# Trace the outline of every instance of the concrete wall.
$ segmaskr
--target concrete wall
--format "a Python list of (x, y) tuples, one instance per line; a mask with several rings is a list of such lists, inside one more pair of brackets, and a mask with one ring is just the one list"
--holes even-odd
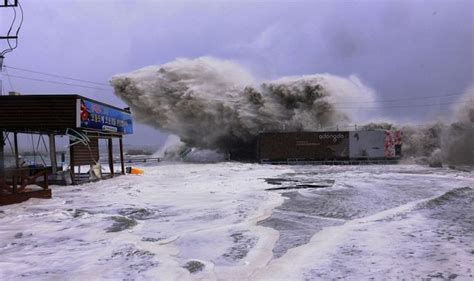
[(350, 131), (349, 134), (349, 155), (351, 159), (360, 158), (384, 158), (385, 156), (384, 149), (385, 131)]

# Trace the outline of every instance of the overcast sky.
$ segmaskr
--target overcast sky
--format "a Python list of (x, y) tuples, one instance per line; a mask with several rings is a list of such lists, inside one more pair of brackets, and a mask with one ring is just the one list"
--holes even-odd
[[(179, 57), (212, 56), (239, 61), (262, 80), (289, 75), (328, 73), (344, 76), (355, 74), (367, 85), (376, 91), (380, 99), (456, 94), (463, 92), (474, 83), (474, 2), (454, 0), (434, 1), (182, 1), (43, 0), (21, 0), (25, 16), (18, 48), (6, 56), (6, 65), (107, 83), (111, 76), (152, 64), (162, 64)], [(124, 106), (113, 94), (112, 90), (96, 90), (11, 78), (13, 89), (25, 93), (76, 93), (120, 106)], [(446, 111), (449, 105), (436, 107), (405, 108), (383, 112), (383, 117), (403, 122), (412, 121), (419, 122), (431, 119)], [(128, 143), (151, 144), (162, 139), (162, 135), (151, 128), (136, 125), (136, 134), (128, 139)], [(5, 35), (13, 15), (11, 9), (1, 8), (0, 13), (0, 32)], [(9, 74), (48, 79), (53, 78), (9, 69)], [(423, 101), (426, 103), (451, 102), (455, 97)], [(4, 88), (9, 92), (10, 84), (3, 75)]]

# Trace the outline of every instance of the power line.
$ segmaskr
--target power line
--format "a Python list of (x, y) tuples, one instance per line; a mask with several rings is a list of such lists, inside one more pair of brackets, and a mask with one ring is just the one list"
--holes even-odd
[[(21, 28), (23, 24), (24, 16), (24, 14), (23, 9), (19, 0), (17, 2), (21, 12), (21, 20), (15, 35), (16, 36), (15, 43), (15, 47), (11, 48), (12, 51), (18, 47), (18, 36)], [(7, 40), (9, 44), (10, 46), (10, 44), (9, 40)]]
[[(363, 104), (377, 102), (396, 102), (400, 101), (419, 100), (436, 98), (440, 98), (458, 96), (464, 95), (466, 92), (462, 93), (458, 92), (457, 93), (453, 93), (442, 95), (424, 96), (418, 97), (404, 98), (384, 100), (365, 101), (343, 102), (335, 102), (331, 104), (337, 105), (342, 104)], [(5, 65), (4, 67), (21, 71), (50, 76), (59, 78), (72, 80), (80, 82), (93, 84), (101, 86), (106, 86), (111, 87), (111, 85), (103, 83), (87, 80), (66, 76), (55, 74), (48, 73), (39, 71)], [(474, 93), (474, 90), (473, 90), (468, 91)]]
[(364, 107), (338, 107), (338, 109), (372, 109), (391, 108), (401, 108), (420, 107), (426, 107), (435, 106), (448, 105), (466, 103), (463, 101), (458, 102), (441, 103), (427, 104), (407, 105), (392, 105), (384, 106)]
[[(14, 12), (14, 17), (11, 24), (9, 29), (7, 33), (7, 43), (10, 49), (5, 50), (2, 52), (2, 56), (3, 55), (11, 51), (12, 49), (12, 47), (9, 40), (10, 33), (13, 28), (15, 22), (17, 17), (17, 13), (15, 8), (13, 6), (12, 8)], [(10, 4), (8, 0), (7, 0), (7, 4)]]
[(466, 94), (467, 93), (474, 93), (474, 90), (469, 90), (462, 93), (458, 92), (456, 93), (447, 94), (443, 95), (425, 96), (408, 98), (404, 98), (387, 100), (382, 100), (366, 101), (356, 102), (358, 101), (352, 102), (337, 102), (331, 104), (353, 104), (364, 103), (383, 102), (392, 102), (403, 101), (416, 100), (420, 100), (434, 98), (439, 98), (457, 96), (461, 96)]
[(78, 87), (91, 89), (105, 91), (110, 92), (111, 90), (112, 89), (107, 89), (96, 87), (68, 83), (55, 81), (39, 79), (35, 78), (21, 76), (13, 75), (8, 75), (11, 77), (28, 80), (42, 82), (55, 84), (64, 85), (75, 87)]
[[(440, 103), (428, 104), (406, 105), (392, 105), (384, 106), (362, 107), (338, 107), (338, 109), (372, 109), (395, 108), (403, 108), (422, 107), (426, 107), (446, 105), (464, 103), (464, 101), (459, 102)], [(57, 84), (62, 85), (92, 89), (97, 90), (110, 92), (110, 90), (102, 88), (82, 85), (55, 81), (39, 79), (28, 77), (13, 75), (10, 74), (7, 76), (16, 78), (29, 80), (41, 82)], [(339, 103), (330, 103), (330, 105), (335, 105)], [(403, 100), (408, 100), (406, 99), (400, 99)]]
[[(330, 103), (331, 105), (350, 104), (368, 103), (379, 102), (388, 102), (405, 101), (426, 99), (433, 98), (447, 97), (458, 96), (473, 92), (473, 90), (462, 93), (454, 93), (445, 95), (425, 96), (422, 97), (404, 98), (388, 100), (379, 100), (363, 102), (338, 102)], [(392, 105), (382, 106), (360, 107), (340, 107), (337, 109), (372, 109), (395, 108), (401, 108), (426, 107), (446, 105), (465, 103), (463, 102), (450, 102), (448, 103), (418, 104), (414, 105)], [(11, 75), (7, 73), (8, 79), (11, 77), (35, 81), (69, 86), (78, 87), (110, 92), (110, 90), (102, 88), (83, 85), (62, 82), (40, 79), (30, 77)], [(53, 74), (21, 68), (9, 66), (4, 66), (8, 68), (28, 72), (45, 75), (66, 79), (99, 85), (110, 86), (110, 85), (71, 77)], [(10, 83), (11, 86), (11, 80)]]
[[(324, 130), (341, 129), (346, 129), (354, 128), (355, 130), (360, 129), (364, 130), (364, 127), (369, 126), (373, 124), (376, 125), (380, 125), (384, 123), (388, 124), (392, 129), (397, 129), (401, 130), (405, 127), (418, 128), (429, 128), (436, 124), (438, 122), (431, 122), (433, 123), (428, 122), (423, 124), (418, 124), (404, 123), (401, 121), (374, 121), (376, 122), (367, 121), (367, 123), (341, 125), (329, 126), (323, 127)], [(450, 124), (446, 124), (447, 127)]]
[(23, 68), (15, 67), (8, 65), (9, 66), (6, 65), (3, 67), (13, 69), (26, 72), (38, 74), (55, 77), (59, 78), (72, 80), (80, 82), (88, 83), (97, 85), (102, 86), (108, 86), (110, 87), (111, 85), (103, 83), (96, 82), (82, 79), (75, 78), (67, 76), (60, 75), (48, 73), (32, 70), (27, 69)]

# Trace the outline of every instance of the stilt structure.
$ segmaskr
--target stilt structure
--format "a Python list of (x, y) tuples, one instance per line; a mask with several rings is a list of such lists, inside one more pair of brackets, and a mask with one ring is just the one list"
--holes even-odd
[[(121, 174), (125, 174), (122, 137), (133, 132), (132, 120), (130, 111), (122, 109), (77, 95), (17, 95), (13, 96), (0, 96), (0, 205), (19, 202), (32, 197), (51, 198), (51, 191), (48, 187), (48, 182), (59, 183), (67, 183), (69, 178), (72, 185), (89, 181), (92, 177), (93, 166), (96, 170), (100, 162), (99, 139), (106, 139), (108, 146), (108, 161), (110, 173), (104, 174), (104, 178), (116, 176), (114, 169), (113, 139), (118, 138), (120, 146)], [(24, 166), (20, 163), (18, 143), (19, 134), (34, 134), (49, 137), (49, 165), (34, 165)], [(55, 136), (69, 136), (69, 169), (65, 170), (57, 165), (56, 148)], [(13, 149), (15, 159), (13, 167), (5, 167), (5, 159), (4, 148), (7, 134), (13, 137), (12, 151)], [(81, 166), (88, 166), (91, 170), (87, 173), (81, 174)], [(31, 187), (36, 185), (42, 188), (39, 190)], [(102, 177), (100, 172), (98, 178)]]
[(12, 133), (14, 134), (14, 150), (15, 162), (16, 168), (18, 168), (20, 167), (19, 158), (18, 143), (18, 139), (17, 132)]
[(123, 142), (122, 137), (120, 138), (119, 139), (120, 157), (121, 169), (121, 171), (122, 175), (125, 175), (125, 170), (124, 159), (123, 146)]
[(4, 134), (3, 130), (0, 130), (0, 179), (3, 178), (4, 178), (5, 172), (5, 167), (4, 148), (5, 144), (4, 139)]
[(112, 138), (109, 138), (108, 141), (108, 159), (110, 172), (113, 178), (114, 174), (114, 167), (113, 150), (113, 143)]
[(51, 165), (52, 169), (52, 173), (55, 174), (57, 173), (58, 169), (56, 154), (56, 150), (55, 135), (51, 133), (50, 135), (49, 133), (49, 148)]

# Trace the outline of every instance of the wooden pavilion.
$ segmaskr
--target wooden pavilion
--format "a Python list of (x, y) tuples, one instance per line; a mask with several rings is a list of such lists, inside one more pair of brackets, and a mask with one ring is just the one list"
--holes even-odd
[[(0, 96), (0, 205), (20, 202), (32, 197), (41, 198), (51, 198), (51, 191), (47, 183), (67, 183), (76, 184), (95, 179), (113, 177), (119, 174), (125, 174), (123, 146), (123, 140), (124, 135), (133, 133), (133, 125), (130, 111), (116, 107), (78, 95), (10, 95), (8, 96)], [(18, 134), (30, 134), (49, 137), (49, 165), (22, 165), (18, 145)], [(64, 136), (69, 137), (69, 164), (66, 168), (58, 165), (55, 136)], [(99, 175), (92, 176), (93, 166), (98, 166), (100, 155), (99, 140), (105, 140), (108, 149), (108, 172), (104, 173), (98, 167)], [(120, 172), (116, 173), (114, 168), (113, 139), (118, 139), (119, 144)], [(5, 146), (10, 145), (15, 160), (13, 165), (6, 165)], [(80, 166), (90, 166), (89, 173), (81, 173)]]

